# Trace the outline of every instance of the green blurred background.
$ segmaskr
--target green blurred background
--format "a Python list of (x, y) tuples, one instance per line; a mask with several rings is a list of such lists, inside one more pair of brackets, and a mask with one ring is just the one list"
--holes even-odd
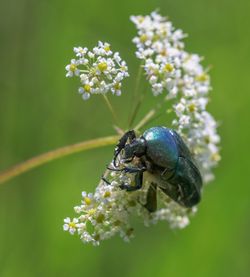
[[(216, 171), (216, 179), (205, 191), (198, 213), (187, 228), (181, 231), (171, 231), (164, 222), (147, 229), (138, 223), (136, 237), (129, 245), (117, 237), (104, 242), (98, 247), (82, 244), (77, 236), (73, 237), (62, 231), (62, 219), (73, 214), (73, 206), (79, 203), (82, 190), (93, 191), (107, 163), (112, 158), (113, 146), (77, 154), (45, 165), (16, 178), (0, 187), (0, 276), (133, 276), (250, 276), (250, 206), (249, 165), (250, 117), (249, 68), (250, 38), (249, 33), (250, 1), (246, 0), (162, 0), (146, 1), (90, 0), (9, 0), (0, 2), (0, 170), (4, 169), (23, 160), (51, 149), (84, 140), (113, 134), (110, 116), (101, 97), (93, 97), (87, 102), (82, 101), (76, 90), (78, 81), (65, 78), (65, 66), (73, 56), (72, 47), (79, 45), (93, 47), (99, 39), (110, 42), (113, 49), (120, 51), (121, 56), (128, 62), (131, 76), (125, 83), (123, 96), (112, 99), (114, 107), (118, 110), (123, 128), (126, 124), (138, 63), (134, 56), (135, 48), (131, 41), (136, 32), (128, 17), (132, 14), (147, 14), (158, 7), (163, 15), (168, 15), (175, 25), (189, 34), (186, 44), (188, 50), (202, 55), (206, 58), (204, 64), (213, 66), (211, 73), (213, 89), (209, 110), (221, 123), (219, 130), (222, 140), (222, 160)], [(142, 112), (150, 107), (152, 97), (147, 97)], [(155, 125), (165, 123), (161, 118)]]

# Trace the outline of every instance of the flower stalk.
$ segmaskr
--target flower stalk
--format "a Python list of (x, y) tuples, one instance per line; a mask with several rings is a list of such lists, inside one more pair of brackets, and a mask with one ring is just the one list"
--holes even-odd
[(10, 180), (15, 177), (20, 175), (32, 169), (47, 163), (54, 160), (76, 153), (92, 149), (101, 147), (115, 144), (119, 138), (119, 136), (115, 135), (113, 136), (109, 136), (85, 141), (71, 145), (62, 147), (48, 152), (32, 158), (28, 160), (16, 165), (11, 168), (4, 171), (0, 172), (0, 185)]

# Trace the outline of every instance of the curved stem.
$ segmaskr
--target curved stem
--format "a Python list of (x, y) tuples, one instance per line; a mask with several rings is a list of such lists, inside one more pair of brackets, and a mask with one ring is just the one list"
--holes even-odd
[(104, 146), (113, 145), (119, 140), (119, 136), (109, 136), (107, 137), (99, 138), (91, 140), (85, 141), (75, 144), (59, 148), (40, 155), (32, 158), (28, 160), (16, 165), (11, 168), (4, 171), (0, 172), (0, 184), (4, 183), (15, 177), (24, 173), (34, 168), (54, 160), (59, 158), (79, 152)]

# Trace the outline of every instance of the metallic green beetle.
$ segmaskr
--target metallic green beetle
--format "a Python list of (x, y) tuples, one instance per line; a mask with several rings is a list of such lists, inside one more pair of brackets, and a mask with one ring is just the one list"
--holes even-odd
[[(156, 187), (160, 188), (163, 192), (176, 202), (185, 207), (191, 207), (199, 203), (201, 196), (202, 178), (198, 168), (196, 165), (188, 148), (180, 136), (174, 130), (163, 127), (152, 127), (144, 132), (138, 139), (133, 130), (126, 132), (119, 141), (115, 149), (113, 164), (115, 168), (108, 168), (111, 170), (118, 171), (122, 171), (135, 174), (135, 186), (121, 184), (120, 187), (128, 191), (132, 191), (140, 189), (143, 183), (143, 175), (146, 174), (147, 178), (150, 182), (150, 186), (147, 193), (147, 201), (145, 206), (149, 212), (153, 212), (157, 209), (156, 192)], [(130, 163), (137, 159), (136, 166), (128, 166), (121, 169), (117, 167), (117, 158), (123, 149), (122, 163)]]

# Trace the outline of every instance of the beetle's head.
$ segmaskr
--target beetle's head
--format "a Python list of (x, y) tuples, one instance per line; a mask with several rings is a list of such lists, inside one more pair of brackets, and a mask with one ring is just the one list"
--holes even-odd
[(134, 140), (130, 143), (125, 145), (124, 150), (123, 158), (123, 162), (129, 162), (135, 157), (140, 157), (144, 155), (146, 147), (145, 142), (144, 140), (140, 138), (141, 139), (136, 139)]

